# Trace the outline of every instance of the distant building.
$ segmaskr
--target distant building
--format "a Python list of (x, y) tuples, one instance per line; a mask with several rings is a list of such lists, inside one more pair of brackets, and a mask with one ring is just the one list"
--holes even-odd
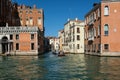
[(84, 53), (84, 22), (79, 20), (77, 18), (74, 20), (69, 20), (65, 23), (64, 28), (64, 32), (63, 32), (61, 37), (63, 38), (62, 41), (62, 48), (65, 53)]
[(45, 37), (44, 46), (44, 51), (46, 52), (50, 51), (50, 40), (49, 42), (50, 37)]
[(63, 51), (64, 38), (64, 30), (60, 30), (58, 33), (59, 43), (59, 50), (62, 51)]
[(120, 1), (118, 0), (102, 0), (101, 3), (95, 3), (93, 9), (92, 9), (86, 14), (85, 19), (86, 24), (85, 27), (85, 53), (88, 54), (104, 56), (120, 56), (120, 39), (119, 37), (120, 33), (119, 29), (120, 31), (119, 25), (120, 27), (120, 22), (119, 24), (120, 18)]
[(59, 38), (55, 37), (51, 37), (50, 39), (49, 37), (49, 41), (51, 46), (51, 50), (59, 50)]

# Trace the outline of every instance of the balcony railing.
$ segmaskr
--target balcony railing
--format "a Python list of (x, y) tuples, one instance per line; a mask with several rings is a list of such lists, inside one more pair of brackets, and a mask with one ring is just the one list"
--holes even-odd
[(9, 43), (14, 41), (11, 40), (6, 40), (2, 39), (1, 38), (0, 43)]
[(89, 38), (88, 36), (88, 41), (94, 41), (94, 36), (90, 36)]
[(92, 21), (88, 22), (88, 25), (93, 25), (94, 24), (94, 20), (90, 20)]
[(38, 31), (38, 27), (23, 27), (19, 26), (21, 27), (0, 27), (0, 33), (14, 33), (17, 32), (15, 33), (24, 32), (37, 32)]

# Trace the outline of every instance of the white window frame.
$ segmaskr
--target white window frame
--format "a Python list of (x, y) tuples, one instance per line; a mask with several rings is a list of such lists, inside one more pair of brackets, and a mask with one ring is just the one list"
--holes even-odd
[(104, 9), (104, 15), (107, 16), (109, 15), (109, 6), (105, 6)]

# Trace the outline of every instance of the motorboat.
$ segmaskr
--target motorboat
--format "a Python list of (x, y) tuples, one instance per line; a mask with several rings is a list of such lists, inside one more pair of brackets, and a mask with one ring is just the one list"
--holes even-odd
[(58, 54), (58, 56), (65, 56), (64, 52), (62, 51), (61, 50)]

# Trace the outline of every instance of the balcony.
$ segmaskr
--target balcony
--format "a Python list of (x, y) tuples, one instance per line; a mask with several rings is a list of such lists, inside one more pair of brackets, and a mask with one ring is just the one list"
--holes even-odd
[(88, 41), (94, 41), (94, 36), (90, 36), (89, 38), (88, 36)]
[(19, 26), (21, 27), (0, 27), (0, 34), (6, 33), (9, 34), (14, 33), (17, 32), (15, 33), (26, 32), (37, 32), (38, 31), (38, 27), (34, 26), (35, 27), (25, 27)]
[(94, 24), (94, 20), (92, 20), (88, 22), (89, 27), (90, 26)]

